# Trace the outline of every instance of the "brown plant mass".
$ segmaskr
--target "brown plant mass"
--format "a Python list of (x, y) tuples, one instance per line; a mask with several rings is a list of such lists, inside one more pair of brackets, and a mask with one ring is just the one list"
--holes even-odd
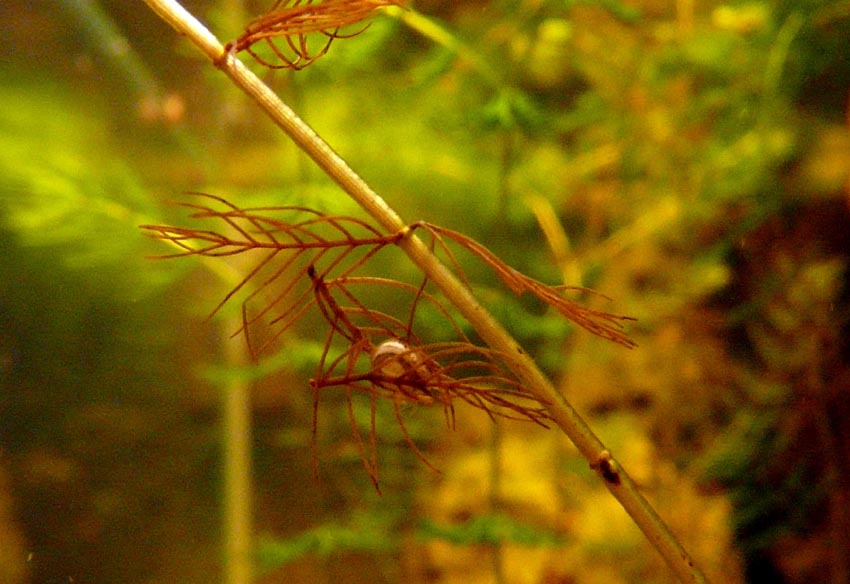
[[(326, 215), (302, 206), (240, 208), (219, 197), (195, 192), (202, 202), (184, 202), (179, 205), (193, 210), (191, 218), (223, 223), (224, 231), (145, 224), (141, 227), (152, 237), (171, 243), (180, 251), (160, 257), (201, 256), (222, 258), (244, 253), (255, 261), (213, 310), (213, 314), (238, 295), (242, 300), (242, 326), (234, 334), (242, 333), (255, 360), (315, 307), (327, 326), (321, 355), (312, 380), (314, 448), (319, 401), (323, 390), (340, 387), (345, 393), (350, 424), (363, 464), (378, 489), (375, 414), (378, 399), (390, 402), (406, 441), (425, 464), (431, 466), (409, 436), (401, 413), (403, 403), (441, 407), (449, 427), (454, 425), (454, 405), (457, 399), (490, 415), (533, 422), (545, 427), (550, 417), (545, 404), (536, 399), (509, 370), (498, 351), (472, 343), (440, 297), (428, 291), (428, 277), (415, 284), (384, 277), (358, 274), (379, 252), (420, 231), (436, 253), (444, 256), (467, 286), (471, 287), (449, 243), (465, 249), (492, 268), (515, 295), (529, 292), (590, 332), (629, 347), (635, 345), (622, 330), (622, 321), (629, 318), (586, 308), (564, 298), (561, 287), (548, 286), (516, 271), (476, 241), (460, 233), (421, 221), (395, 233), (383, 234), (369, 223), (353, 217)], [(416, 333), (417, 314), (427, 310), (426, 319), (438, 318), (449, 324), (455, 340), (429, 343)], [(352, 401), (353, 394), (366, 395), (372, 404), (368, 440), (360, 435)], [(367, 294), (381, 296), (384, 308), (377, 308), (362, 299)]]
[[(348, 33), (339, 32), (345, 28), (358, 24), (373, 16), (377, 9), (387, 6), (402, 6), (406, 0), (278, 0), (267, 13), (253, 20), (247, 25), (244, 33), (225, 47), (228, 52), (246, 51), (259, 63), (269, 68), (299, 70), (311, 64), (326, 53), (334, 39), (354, 37), (369, 27), (368, 23), (358, 30)], [(310, 36), (317, 34), (326, 38), (318, 47), (309, 47)], [(271, 51), (271, 55), (262, 55), (255, 47), (260, 42)]]

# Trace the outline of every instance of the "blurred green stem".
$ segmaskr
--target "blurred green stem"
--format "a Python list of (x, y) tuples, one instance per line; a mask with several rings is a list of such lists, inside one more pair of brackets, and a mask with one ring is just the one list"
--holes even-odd
[(96, 0), (57, 0), (58, 5), (63, 8), (77, 29), (81, 31), (91, 46), (111, 63), (116, 71), (124, 78), (139, 99), (147, 99), (157, 103), (161, 98), (161, 91), (155, 78), (144, 64), (110, 16), (103, 10)]
[[(227, 387), (221, 388), (224, 393), (222, 401), (223, 413), (222, 423), (224, 450), (224, 500), (225, 584), (249, 584), (252, 580), (252, 517), (251, 452), (250, 383), (237, 377)], [(241, 319), (225, 319), (219, 326), (227, 363), (231, 367), (245, 367), (250, 361), (246, 345), (233, 338), (230, 332), (242, 326)]]
[[(554, 387), (524, 350), (480, 304), (469, 289), (446, 268), (423, 241), (411, 234), (398, 244), (461, 313), (490, 347), (502, 354), (507, 365), (541, 403), (545, 404), (555, 422), (571, 440), (645, 535), (661, 554), (681, 582), (707, 582), (676, 538), (639, 491), (637, 486), (576, 411)], [(228, 53), (214, 35), (174, 0), (145, 0), (151, 9), (194, 44), (243, 91), (250, 96), (299, 147), (388, 233), (396, 233), (408, 229), (400, 216), (349, 167), (346, 162), (267, 86), (232, 54)]]
[[(763, 92), (765, 100), (773, 100), (779, 92), (783, 77), (783, 72), (792, 45), (805, 22), (803, 16), (795, 12), (790, 14), (784, 22), (776, 35), (776, 39), (769, 53), (763, 80)], [(762, 108), (762, 111), (767, 111), (767, 108)]]
[(396, 18), (415, 31), (436, 44), (445, 48), (470, 65), (487, 83), (496, 88), (500, 88), (503, 84), (500, 77), (489, 64), (452, 33), (435, 21), (417, 12), (411, 8), (403, 8), (395, 6), (388, 6), (383, 9), (387, 14)]

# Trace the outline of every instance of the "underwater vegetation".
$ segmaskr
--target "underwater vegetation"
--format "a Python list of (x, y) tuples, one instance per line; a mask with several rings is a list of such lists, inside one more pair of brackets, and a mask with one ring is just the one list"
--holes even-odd
[[(142, 225), (150, 235), (183, 250), (163, 257), (199, 256), (213, 258), (252, 253), (260, 257), (212, 313), (243, 289), (251, 287), (242, 304), (242, 326), (236, 331), (244, 335), (255, 362), (264, 349), (292, 328), (315, 305), (329, 327), (314, 378), (309, 381), (314, 393), (314, 433), (320, 392), (336, 386), (391, 401), (398, 421), (408, 443), (426, 464), (406, 429), (401, 414), (401, 404), (441, 405), (450, 427), (454, 425), (454, 399), (458, 399), (491, 415), (530, 420), (543, 426), (550, 417), (543, 405), (504, 364), (507, 358), (495, 350), (472, 343), (441, 300), (426, 291), (427, 276), (416, 286), (389, 278), (357, 275), (375, 254), (411, 236), (414, 231), (424, 231), (431, 239), (430, 248), (440, 247), (465, 281), (464, 271), (446, 242), (453, 241), (495, 270), (503, 282), (516, 294), (529, 292), (567, 318), (591, 332), (631, 348), (635, 344), (621, 331), (621, 322), (627, 318), (585, 308), (563, 297), (560, 287), (547, 286), (515, 271), (478, 243), (458, 233), (422, 221), (386, 236), (365, 221), (351, 217), (326, 215), (301, 207), (242, 209), (215, 196), (200, 194), (203, 202), (180, 204), (193, 210), (192, 219), (217, 219), (236, 234), (228, 235), (211, 230), (154, 225)], [(428, 303), (436, 314), (446, 319), (456, 333), (456, 341), (426, 343), (413, 330), (420, 300)], [(401, 290), (410, 296), (404, 314), (390, 314), (367, 305), (353, 292), (356, 288)], [(352, 403), (347, 399), (352, 430), (364, 465), (377, 490), (378, 480), (374, 400), (369, 433), (369, 455), (359, 433)], [(263, 320), (272, 330), (260, 345), (251, 337), (251, 328)], [(344, 348), (334, 355), (334, 340), (338, 340)], [(288, 222), (272, 215), (295, 215)]]
[[(88, 1), (2, 4), (8, 56), (0, 70), (0, 582), (54, 582), (667, 582), (672, 580), (726, 582), (849, 582), (850, 554), (847, 330), (850, 173), (850, 19), (843, 1), (678, 3), (544, 0), (441, 1), (325, 0), (186, 2), (186, 8), (216, 35), (195, 49), (142, 3)], [(632, 490), (655, 510), (698, 568), (671, 570), (644, 534), (665, 533), (631, 520)], [(260, 95), (285, 101), (270, 124)], [(572, 431), (572, 411), (592, 432)]]

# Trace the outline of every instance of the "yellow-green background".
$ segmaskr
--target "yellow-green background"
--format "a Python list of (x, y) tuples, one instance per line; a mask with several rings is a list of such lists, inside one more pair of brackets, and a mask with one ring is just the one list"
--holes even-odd
[[(426, 220), (472, 235), (515, 267), (545, 282), (591, 287), (609, 298), (586, 297), (596, 307), (636, 317), (628, 329), (639, 346), (631, 351), (595, 338), (527, 299), (516, 299), (481, 265), (464, 266), (482, 299), (531, 352), (622, 462), (713, 582), (849, 582), (850, 578), (850, 471), (847, 260), (850, 249), (848, 96), (850, 92), (850, 2), (838, 1), (711, 2), (640, 0), (417, 1), (416, 16), (379, 15), (361, 36), (334, 41), (328, 55), (300, 73), (258, 71), (407, 221)], [(359, 461), (341, 395), (328, 395), (320, 408), (318, 481), (312, 477), (309, 379), (325, 334), (316, 318), (293, 335), (267, 379), (230, 365), (233, 306), (217, 319), (205, 319), (228, 289), (227, 272), (209, 261), (148, 259), (166, 248), (143, 237), (138, 224), (186, 221), (167, 201), (182, 200), (186, 191), (207, 191), (240, 204), (306, 204), (330, 212), (358, 215), (359, 211), (217, 71), (138, 0), (0, 2), (3, 59), (0, 63), (0, 581), (12, 584), (224, 582), (223, 469), (222, 397), (233, 383), (252, 382), (254, 566), (257, 582), (587, 583), (668, 582), (673, 576), (559, 432), (500, 420), (459, 408), (455, 430), (447, 429), (441, 411), (405, 409), (408, 430), (440, 474), (426, 468), (408, 448), (389, 409), (378, 417), (382, 497), (376, 494)], [(267, 4), (200, 0), (185, 5), (226, 41)], [(373, 272), (408, 279), (414, 269), (400, 261), (376, 261)]]

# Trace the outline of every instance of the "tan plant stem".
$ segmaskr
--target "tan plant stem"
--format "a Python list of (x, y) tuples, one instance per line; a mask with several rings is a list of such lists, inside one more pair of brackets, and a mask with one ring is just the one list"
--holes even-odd
[[(223, 389), (222, 419), (224, 450), (224, 527), (226, 560), (224, 584), (249, 584), (253, 581), (252, 570), (252, 523), (253, 503), (251, 474), (251, 438), (252, 434), (250, 384), (236, 379)], [(244, 367), (250, 362), (247, 347), (231, 337), (229, 331), (236, 330), (241, 324), (241, 319), (230, 319), (220, 327), (226, 359), (231, 366)]]
[[(412, 235), (401, 240), (399, 245), (411, 259), (441, 290), (446, 297), (462, 314), (489, 346), (503, 354), (511, 370), (549, 411), (553, 419), (579, 450), (649, 540), (662, 555), (681, 582), (707, 582), (676, 538), (639, 491), (635, 484), (580, 416), (540, 371), (534, 362), (508, 333), (479, 303), (469, 290), (444, 266), (418, 237)], [(337, 153), (233, 55), (228, 53), (211, 32), (174, 0), (144, 0), (154, 11), (181, 34), (186, 36), (243, 91), (251, 97), (302, 150), (379, 224), (391, 234), (407, 229), (400, 216), (357, 175)]]

